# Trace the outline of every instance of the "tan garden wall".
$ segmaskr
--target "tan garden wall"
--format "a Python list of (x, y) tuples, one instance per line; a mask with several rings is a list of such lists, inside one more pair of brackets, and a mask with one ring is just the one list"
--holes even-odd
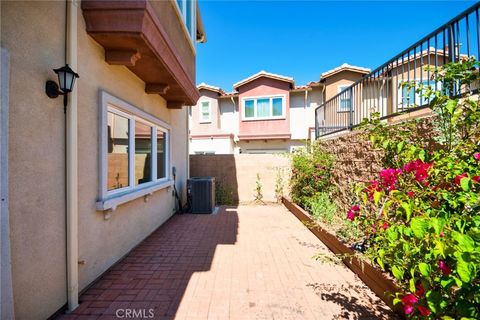
[(203, 176), (212, 176), (216, 178), (224, 188), (228, 188), (232, 193), (232, 200), (235, 202), (248, 203), (254, 201), (256, 182), (256, 175), (259, 174), (262, 186), (263, 200), (267, 202), (271, 202), (276, 201), (275, 192), (275, 187), (279, 170), (283, 178), (284, 193), (286, 193), (289, 179), (290, 167), (290, 159), (288, 155), (284, 154), (241, 154), (237, 155), (190, 155), (190, 177)]
[[(345, 211), (352, 205), (352, 193), (354, 190), (354, 185), (361, 182), (366, 182), (379, 178), (379, 172), (382, 168), (382, 164), (383, 150), (372, 150), (370, 143), (367, 137), (363, 136), (361, 131), (339, 133), (339, 135), (323, 138), (320, 142), (323, 149), (333, 154), (336, 159), (333, 170), (333, 177), (335, 188), (333, 195), (334, 199), (340, 210)], [(414, 112), (400, 115), (389, 119), (390, 123), (395, 124), (407, 120), (423, 117), (425, 120), (417, 124), (417, 135), (424, 137), (427, 141), (430, 137), (432, 130), (432, 123), (433, 117), (429, 117), (431, 113), (430, 109), (425, 109)]]

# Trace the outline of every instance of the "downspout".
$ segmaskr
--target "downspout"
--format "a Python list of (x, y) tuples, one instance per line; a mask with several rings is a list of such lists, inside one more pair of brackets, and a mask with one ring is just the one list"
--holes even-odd
[[(72, 311), (78, 307), (78, 293), (79, 289), (78, 280), (78, 168), (77, 139), (78, 135), (77, 108), (78, 96), (77, 92), (78, 84), (69, 95), (69, 102), (66, 113), (66, 216), (66, 229), (67, 237), (66, 241), (67, 249), (67, 293), (68, 311)], [(67, 16), (66, 27), (66, 61), (74, 70), (78, 70), (77, 53), (77, 16), (78, 2), (75, 0), (66, 0), (66, 12)]]
[[(235, 149), (238, 148), (238, 140), (237, 142), (238, 137), (238, 130), (236, 130), (237, 132), (233, 132), (233, 136), (234, 148), (233, 152), (235, 155)], [(230, 98), (233, 105), (233, 111), (234, 117), (235, 119), (236, 110), (236, 106), (233, 95)], [(237, 125), (239, 125), (239, 120), (238, 118)], [(240, 109), (239, 112), (240, 114)]]

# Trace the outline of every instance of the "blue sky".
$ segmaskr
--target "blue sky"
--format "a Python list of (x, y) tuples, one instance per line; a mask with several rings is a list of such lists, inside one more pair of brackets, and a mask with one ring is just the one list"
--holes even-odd
[(197, 83), (205, 82), (209, 84), (219, 86), (228, 91), (232, 91), (232, 84), (261, 70), (294, 77), (297, 85), (305, 84), (310, 81), (317, 81), (321, 73), (345, 62), (354, 65), (375, 68), (475, 3), (475, 1), (352, 1), (222, 1), (200, 0), (199, 4), (203, 21), (207, 35), (207, 43), (197, 45)]

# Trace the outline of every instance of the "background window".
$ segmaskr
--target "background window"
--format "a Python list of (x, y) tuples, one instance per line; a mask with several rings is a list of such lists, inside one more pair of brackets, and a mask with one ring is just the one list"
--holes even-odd
[(202, 102), (201, 105), (201, 122), (211, 122), (211, 115), (210, 104), (207, 100), (207, 102)]
[(118, 189), (129, 186), (129, 159), (128, 155), (129, 135), (129, 120), (126, 118), (108, 111), (107, 115), (108, 119), (107, 136), (107, 143), (108, 147), (107, 162), (108, 171), (107, 176), (107, 190), (109, 191)]
[(273, 106), (273, 110), (272, 112), (273, 116), (282, 116), (283, 114), (283, 107), (282, 98), (273, 98), (272, 101)]
[[(350, 111), (351, 109), (351, 92), (349, 89), (341, 94), (339, 98), (340, 102), (340, 111)], [(338, 91), (339, 93), (348, 88), (350, 87), (347, 85), (343, 85), (345, 86), (340, 86), (338, 87)]]
[(269, 117), (270, 115), (270, 99), (258, 99), (257, 102), (257, 117)]
[(248, 118), (253, 118), (255, 116), (254, 113), (254, 100), (246, 100), (245, 103), (245, 117)]
[(135, 126), (135, 184), (138, 185), (146, 182), (150, 182), (152, 177), (151, 176), (152, 140), (152, 127), (145, 124), (141, 122), (136, 121)]
[(244, 118), (252, 118), (263, 119), (283, 117), (284, 116), (283, 112), (284, 110), (283, 106), (284, 102), (284, 98), (280, 97), (268, 97), (264, 98), (248, 99), (244, 100)]

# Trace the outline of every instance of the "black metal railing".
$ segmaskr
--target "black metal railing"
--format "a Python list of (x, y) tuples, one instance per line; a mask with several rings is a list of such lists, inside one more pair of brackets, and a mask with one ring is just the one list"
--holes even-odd
[[(474, 5), (394, 57), (319, 106), (315, 110), (315, 126), (316, 138), (346, 130), (350, 130), (359, 125), (364, 118), (369, 118), (372, 113), (378, 112), (382, 120), (406, 112), (410, 112), (428, 107), (428, 101), (415, 91), (415, 87), (410, 90), (401, 84), (408, 82), (421, 83), (425, 86), (430, 86), (441, 91), (441, 83), (437, 83), (432, 78), (429, 66), (433, 68), (468, 57), (480, 57), (480, 31), (479, 14), (480, 2)], [(458, 87), (453, 91), (462, 89)], [(460, 92), (452, 92), (453, 95)]]

